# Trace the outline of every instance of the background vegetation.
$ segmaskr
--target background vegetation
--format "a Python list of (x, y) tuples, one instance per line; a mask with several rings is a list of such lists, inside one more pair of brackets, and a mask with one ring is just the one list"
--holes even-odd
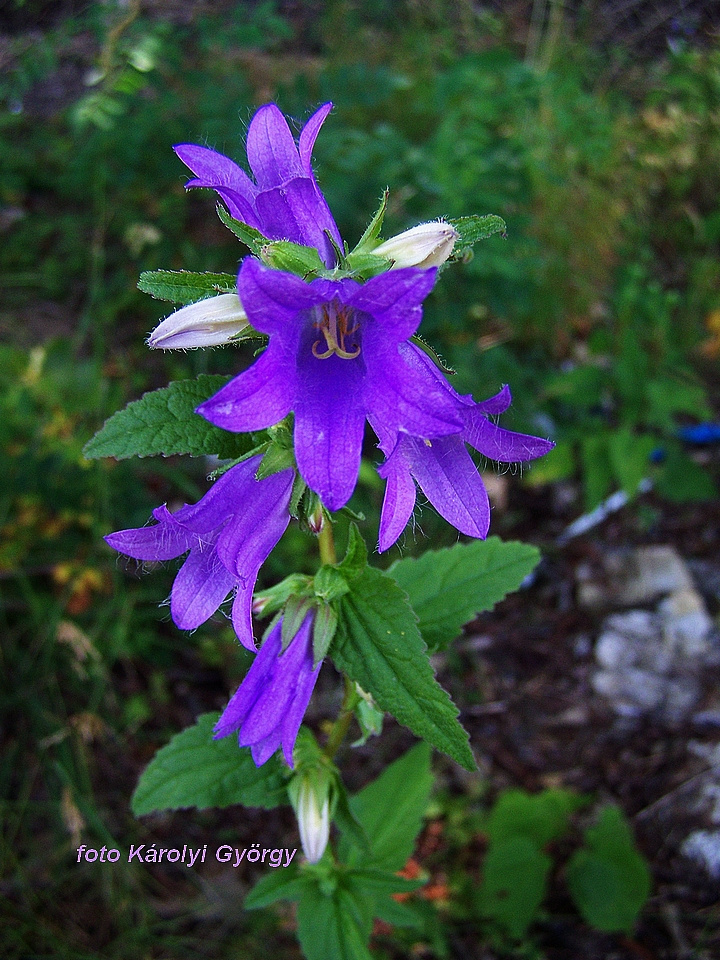
[[(127, 805), (138, 772), (167, 738), (204, 710), (219, 708), (243, 667), (230, 628), (217, 622), (183, 638), (155, 606), (169, 589), (171, 570), (146, 579), (119, 564), (100, 538), (112, 529), (142, 525), (158, 502), (195, 499), (203, 490), (205, 463), (88, 463), (80, 454), (85, 441), (121, 403), (172, 378), (236, 371), (244, 358), (232, 349), (157, 357), (142, 345), (164, 308), (136, 291), (138, 273), (154, 268), (235, 271), (240, 250), (216, 218), (209, 193), (184, 193), (185, 171), (170, 149), (177, 142), (205, 143), (239, 159), (248, 119), (269, 98), (300, 120), (325, 99), (336, 104), (315, 149), (315, 170), (343, 234), (353, 246), (387, 185), (392, 190), (385, 235), (441, 215), (497, 213), (508, 223), (508, 240), (489, 239), (472, 261), (449, 272), (428, 304), (423, 333), (457, 372), (457, 388), (483, 398), (510, 382), (516, 399), (504, 425), (555, 437), (558, 449), (529, 473), (527, 482), (577, 488), (576, 515), (620, 487), (632, 498), (647, 477), (664, 500), (704, 501), (716, 494), (714, 471), (696, 461), (681, 429), (714, 422), (720, 345), (720, 45), (706, 4), (683, 4), (684, 15), (659, 17), (642, 35), (643, 4), (626, 4), (640, 19), (609, 22), (604, 4), (516, 4), (480, 7), (465, 0), (185, 4), (147, 2), (77, 4), (12, 1), (0, 42), (0, 134), (3, 174), (0, 180), (0, 440), (0, 586), (2, 590), (2, 907), (4, 957), (260, 957), (272, 942), (279, 956), (295, 956), (289, 919), (241, 913), (241, 887), (132, 866), (104, 871), (74, 865), (74, 850), (82, 838), (126, 848), (143, 838), (172, 839), (292, 836), (290, 819), (268, 824), (251, 812), (137, 823)], [(462, 879), (461, 852), (480, 830), (485, 786), (441, 795), (436, 815), (451, 825), (444, 873)], [(467, 924), (482, 932), (482, 911), (460, 894), (443, 914), (444, 892), (427, 900), (423, 939), (438, 956), (451, 956), (453, 931)], [(313, 561), (313, 544), (298, 531), (262, 570), (265, 583)], [(528, 525), (519, 507), (494, 529), (543, 541), (549, 531)], [(355, 506), (376, 517), (383, 491), (368, 469)], [(440, 542), (451, 542), (451, 532), (424, 512), (423, 530)], [(407, 949), (386, 931), (379, 948), (392, 957)], [(537, 950), (521, 923), (513, 951)], [(503, 933), (494, 948), (511, 950)]]

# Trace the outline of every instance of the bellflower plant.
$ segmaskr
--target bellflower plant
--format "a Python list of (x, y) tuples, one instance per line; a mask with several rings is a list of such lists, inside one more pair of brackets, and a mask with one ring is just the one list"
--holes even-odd
[[(248, 249), (236, 274), (161, 270), (141, 274), (140, 289), (178, 307), (150, 333), (148, 346), (165, 350), (217, 346), (250, 335), (264, 341), (253, 363), (230, 378), (205, 375), (150, 392), (113, 416), (85, 448), (86, 457), (184, 454), (211, 458), (215, 478), (200, 501), (171, 512), (165, 504), (153, 510), (154, 524), (107, 535), (111, 548), (142, 561), (167, 561), (187, 554), (171, 588), (171, 618), (182, 631), (198, 629), (232, 595), (232, 625), (239, 642), (255, 655), (245, 677), (220, 716), (210, 712), (172, 740), (144, 772), (132, 801), (135, 812), (235, 804), (267, 807), (289, 802), (296, 812), (306, 861), (260, 881), (247, 903), (261, 905), (282, 898), (298, 901), (299, 937), (308, 960), (365, 955), (374, 916), (399, 918), (405, 907), (387, 898), (418, 886), (397, 876), (412, 848), (406, 824), (393, 815), (399, 790), (416, 826), (429, 800), (431, 746), (473, 771), (476, 763), (456, 706), (436, 679), (430, 656), (448, 646), (466, 622), (519, 586), (540, 559), (536, 548), (488, 537), (491, 505), (469, 448), (499, 463), (525, 463), (549, 451), (551, 441), (502, 428), (494, 421), (512, 402), (509, 386), (480, 402), (457, 392), (419, 334), (424, 302), (454, 260), (463, 261), (474, 244), (506, 229), (501, 217), (486, 215), (424, 223), (387, 238), (381, 237), (388, 192), (353, 250), (343, 241), (312, 169), (312, 148), (332, 106), (326, 103), (313, 113), (296, 140), (277, 105), (260, 107), (249, 125), (246, 148), (250, 174), (234, 161), (202, 145), (180, 144), (174, 150), (195, 176), (186, 185), (216, 190), (221, 220)], [(444, 519), (473, 541), (399, 560), (386, 570), (369, 563), (362, 517), (348, 507), (361, 473), (367, 421), (385, 459), (377, 468), (386, 488), (379, 510), (379, 550), (388, 551), (413, 516), (418, 486)], [(353, 724), (359, 733), (353, 747), (381, 734), (384, 714), (389, 712), (423, 742), (396, 761), (357, 798), (349, 797), (337, 762)], [(253, 596), (260, 569), (292, 523), (319, 555)], [(323, 662), (329, 660), (342, 677), (344, 691), (338, 715), (322, 727), (319, 742), (303, 720)], [(257, 648), (252, 615), (273, 618)], [(335, 530), (347, 541), (344, 556), (337, 558)]]

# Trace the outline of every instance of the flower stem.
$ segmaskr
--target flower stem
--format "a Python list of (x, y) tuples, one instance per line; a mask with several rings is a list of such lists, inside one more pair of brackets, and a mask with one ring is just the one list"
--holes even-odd
[(327, 517), (318, 536), (318, 544), (321, 564), (335, 564), (337, 561), (332, 524)]
[(358, 697), (354, 684), (346, 675), (345, 680), (345, 692), (343, 702), (339, 713), (332, 727), (323, 752), (331, 761), (338, 751), (347, 733), (354, 714), (354, 710)]

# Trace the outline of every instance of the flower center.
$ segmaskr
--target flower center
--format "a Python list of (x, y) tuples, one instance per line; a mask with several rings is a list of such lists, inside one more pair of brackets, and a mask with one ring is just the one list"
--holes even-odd
[(349, 350), (346, 346), (345, 338), (358, 331), (359, 325), (354, 319), (353, 311), (349, 308), (332, 302), (325, 304), (320, 308), (321, 316), (313, 322), (313, 326), (321, 331), (325, 344), (323, 351), (323, 341), (319, 339), (314, 342), (312, 348), (312, 355), (318, 359), (326, 359), (334, 355), (344, 359), (354, 359), (361, 353), (360, 345), (353, 343)]

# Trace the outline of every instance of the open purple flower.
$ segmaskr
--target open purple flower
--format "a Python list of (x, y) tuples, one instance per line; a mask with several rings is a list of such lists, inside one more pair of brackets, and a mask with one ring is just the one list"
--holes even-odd
[(243, 682), (230, 701), (215, 727), (215, 739), (224, 737), (238, 730), (238, 742), (241, 747), (249, 746), (256, 766), (261, 766), (282, 746), (284, 757), (289, 766), (293, 767), (293, 748), (321, 666), (313, 666), (312, 631), (314, 611), (310, 611), (286, 650), (282, 651), (282, 618), (278, 621), (261, 647)]
[(232, 216), (258, 230), (270, 240), (284, 239), (316, 248), (327, 266), (334, 266), (336, 258), (326, 230), (342, 250), (342, 243), (338, 229), (313, 174), (311, 163), (312, 149), (321, 127), (333, 105), (327, 102), (311, 116), (301, 132), (297, 146), (285, 119), (276, 104), (268, 104), (258, 109), (250, 124), (247, 137), (247, 157), (255, 182), (233, 161), (211, 149), (193, 144), (179, 144), (174, 148), (177, 155), (196, 175), (185, 187), (208, 187), (216, 190), (226, 204)]
[(197, 504), (184, 506), (173, 514), (164, 505), (153, 510), (156, 525), (116, 532), (105, 537), (107, 543), (121, 553), (139, 560), (164, 561), (189, 553), (173, 584), (171, 595), (171, 615), (180, 629), (194, 629), (213, 614), (231, 591), (235, 590), (232, 614), (234, 628), (241, 643), (249, 649), (255, 649), (251, 619), (252, 594), (259, 569), (288, 526), (289, 520), (288, 507), (294, 475), (293, 471), (286, 470), (259, 481), (254, 477), (262, 457), (256, 456), (236, 465), (220, 477)]
[(252, 327), (269, 336), (269, 346), (256, 362), (196, 409), (213, 424), (235, 432), (253, 431), (274, 425), (294, 410), (294, 441), (297, 466), (304, 480), (330, 510), (340, 509), (350, 498), (358, 477), (365, 418), (378, 422), (385, 431), (437, 438), (463, 429), (463, 406), (451, 391), (422, 365), (407, 362), (413, 356), (399, 348), (417, 330), (421, 317), (421, 303), (433, 286), (437, 271), (408, 268), (388, 271), (361, 284), (351, 279), (303, 281), (300, 277), (272, 269), (249, 257), (243, 261), (238, 278), (238, 293)]
[(466, 442), (490, 459), (505, 463), (521, 462), (534, 459), (548, 452), (555, 445), (550, 441), (502, 429), (489, 420), (489, 416), (503, 413), (511, 403), (511, 394), (507, 385), (492, 398), (475, 404), (471, 396), (460, 396), (447, 382), (430, 358), (414, 345), (401, 345), (401, 354), (413, 370), (424, 370), (456, 405), (456, 410), (462, 421), (462, 429), (453, 435), (430, 438), (425, 435), (411, 435), (388, 431), (385, 425), (371, 418), (371, 424), (378, 435), (380, 447), (387, 459), (377, 470), (387, 482), (380, 523), (379, 548), (382, 553), (392, 546), (412, 516), (416, 500), (416, 481), (439, 514), (464, 534), (482, 539), (487, 536), (490, 519), (489, 500), (480, 474), (466, 448)]

